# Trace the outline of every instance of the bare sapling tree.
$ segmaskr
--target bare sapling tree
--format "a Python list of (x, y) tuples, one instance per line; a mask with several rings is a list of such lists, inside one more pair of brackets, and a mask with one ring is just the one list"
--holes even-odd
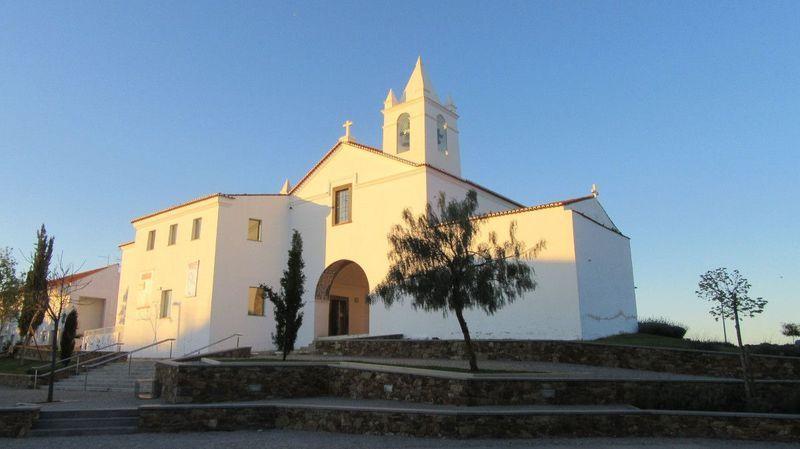
[(46, 313), (52, 324), (51, 335), (50, 380), (49, 380), (47, 401), (52, 403), (55, 377), (58, 359), (58, 336), (59, 326), (66, 315), (68, 307), (77, 307), (80, 299), (74, 294), (86, 287), (91, 283), (77, 275), (80, 269), (75, 269), (73, 265), (64, 263), (60, 255), (57, 264), (50, 270), (49, 291), (49, 301), (47, 302)]
[(370, 302), (380, 299), (388, 306), (406, 296), (411, 298), (413, 308), (428, 311), (452, 312), (456, 317), (464, 339), (466, 353), (471, 371), (478, 371), (477, 361), (464, 311), (472, 309), (479, 309), (490, 315), (528, 291), (534, 290), (536, 286), (533, 269), (524, 259), (533, 259), (544, 246), (544, 240), (529, 248), (516, 238), (516, 222), (511, 222), (508, 232), (508, 240), (501, 243), (494, 231), (481, 235), (480, 228), (487, 218), (475, 215), (478, 207), (477, 192), (470, 190), (464, 199), (447, 201), (444, 194), (440, 194), (436, 209), (428, 203), (423, 214), (415, 216), (407, 208), (402, 215), (403, 223), (394, 226), (388, 236), (390, 250), (388, 256), (390, 266), (386, 277), (370, 296)]
[(717, 268), (701, 275), (696, 293), (698, 297), (712, 302), (712, 306), (709, 312), (716, 320), (726, 318), (733, 320), (740, 354), (740, 360), (747, 402), (751, 402), (754, 396), (754, 386), (750, 368), (748, 353), (743, 343), (741, 327), (741, 320), (746, 317), (751, 318), (762, 313), (767, 301), (760, 297), (754, 298), (749, 297), (750, 282), (736, 270), (729, 271), (725, 268)]

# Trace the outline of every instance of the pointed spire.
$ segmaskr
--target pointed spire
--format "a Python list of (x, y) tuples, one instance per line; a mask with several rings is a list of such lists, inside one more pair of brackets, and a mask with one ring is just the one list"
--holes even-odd
[(592, 184), (591, 193), (592, 196), (597, 197), (599, 196), (599, 190), (597, 184)]
[(283, 184), (281, 188), (280, 193), (285, 195), (286, 193), (287, 195), (291, 188), (290, 181), (287, 179), (286, 179)]
[(433, 99), (439, 101), (434, 89), (433, 85), (426, 73), (420, 56), (417, 60), (415, 67), (404, 90), (404, 102), (413, 99), (425, 96)]
[(454, 113), (456, 113), (457, 109), (456, 105), (455, 105), (451, 95), (448, 95), (447, 101), (445, 107), (449, 110)]
[(392, 89), (389, 89), (387, 96), (384, 102), (384, 109), (388, 109), (399, 103)]

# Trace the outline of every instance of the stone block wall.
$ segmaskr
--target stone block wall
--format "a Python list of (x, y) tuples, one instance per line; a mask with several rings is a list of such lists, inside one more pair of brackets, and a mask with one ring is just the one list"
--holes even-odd
[[(157, 378), (162, 384), (162, 396), (167, 403), (200, 403), (319, 396), (332, 396), (359, 399), (382, 399), (446, 405), (547, 405), (630, 404), (641, 408), (691, 410), (743, 411), (747, 409), (743, 396), (743, 383), (734, 380), (702, 381), (590, 380), (515, 378), (500, 376), (493, 378), (473, 378), (445, 373), (435, 375), (411, 373), (401, 368), (392, 370), (342, 366), (337, 364), (229, 363), (215, 365), (163, 362), (157, 365)], [(800, 412), (800, 381), (767, 381), (757, 383), (758, 411), (773, 412)]]
[(148, 432), (252, 429), (284, 429), (382, 435), (390, 434), (419, 437), (476, 438), (597, 437), (674, 437), (744, 439), (764, 441), (798, 441), (800, 437), (800, 417), (790, 416), (719, 413), (631, 411), (609, 413), (601, 411), (555, 412), (550, 411), (508, 414), (486, 412), (482, 413), (427, 411), (357, 410), (332, 407), (325, 408), (259, 405), (219, 406), (205, 404), (176, 406), (140, 406), (139, 429)]
[[(479, 358), (486, 360), (536, 361), (579, 364), (720, 377), (741, 377), (738, 353), (732, 353), (616, 345), (582, 342), (535, 340), (478, 340), (473, 343)], [(315, 349), (318, 354), (361, 357), (439, 359), (464, 359), (464, 342), (459, 340), (353, 339), (349, 340), (327, 340), (315, 342)], [(756, 379), (800, 379), (800, 357), (791, 357), (751, 355), (753, 374)]]
[(38, 419), (39, 407), (32, 407), (0, 407), (0, 437), (11, 437), (13, 438), (26, 436), (30, 430), (34, 422)]
[(278, 398), (323, 396), (327, 391), (327, 368), (323, 366), (302, 365), (288, 366), (278, 366), (278, 364), (266, 364), (226, 363), (218, 365), (206, 365), (198, 363), (183, 363), (169, 361), (157, 363), (155, 379), (161, 384), (163, 400), (168, 403), (244, 401), (251, 400)]

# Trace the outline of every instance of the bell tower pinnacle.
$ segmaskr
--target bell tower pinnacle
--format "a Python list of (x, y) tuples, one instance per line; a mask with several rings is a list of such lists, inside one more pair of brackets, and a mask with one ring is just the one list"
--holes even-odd
[(432, 83), (428, 77), (420, 56), (404, 89), (402, 98), (398, 101), (391, 89), (384, 101), (383, 151), (414, 162), (428, 164), (456, 176), (461, 176), (456, 107), (450, 99), (447, 106), (442, 105)]

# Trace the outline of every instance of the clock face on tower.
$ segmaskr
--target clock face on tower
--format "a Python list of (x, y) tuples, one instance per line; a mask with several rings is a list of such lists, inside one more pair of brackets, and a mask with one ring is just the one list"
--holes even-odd
[(447, 123), (442, 115), (438, 115), (437, 120), (437, 138), (438, 150), (446, 154), (447, 152)]

